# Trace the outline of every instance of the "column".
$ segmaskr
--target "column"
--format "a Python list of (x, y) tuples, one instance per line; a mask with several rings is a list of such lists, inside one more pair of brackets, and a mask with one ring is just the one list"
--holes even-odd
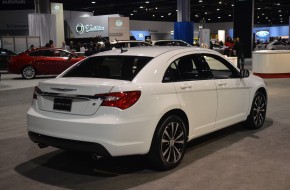
[(177, 11), (178, 9), (177, 18), (177, 22), (174, 23), (174, 39), (177, 39), (185, 41), (190, 44), (193, 44), (193, 29), (194, 27), (193, 22), (190, 22), (190, 0), (178, 0), (177, 3)]
[(240, 40), (244, 45), (244, 50), (245, 58), (250, 58), (252, 57), (253, 43), (253, 36), (252, 32), (254, 19), (254, 0), (234, 0), (234, 30), (233, 28), (234, 34), (234, 38), (240, 38)]

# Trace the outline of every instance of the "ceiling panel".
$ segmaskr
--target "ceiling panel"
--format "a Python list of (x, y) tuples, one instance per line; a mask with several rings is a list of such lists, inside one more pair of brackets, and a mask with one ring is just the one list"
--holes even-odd
[[(177, 21), (177, 0), (153, 0), (149, 1), (131, 0), (54, 0), (54, 2), (64, 3), (64, 10), (83, 11), (94, 12), (94, 15), (114, 14), (118, 14), (129, 17), (133, 20), (169, 21)], [(191, 20), (195, 22), (200, 22), (202, 19), (209, 23), (224, 22), (229, 22), (233, 21), (233, 0), (191, 0)], [(290, 0), (255, 0), (255, 11), (254, 24), (261, 24), (272, 25), (275, 24), (289, 24)], [(2, 0), (0, 3), (0, 10), (34, 9), (34, 0), (20, 0), (16, 1)], [(10, 4), (4, 2), (20, 2), (17, 4)], [(244, 14), (248, 14), (247, 9)]]

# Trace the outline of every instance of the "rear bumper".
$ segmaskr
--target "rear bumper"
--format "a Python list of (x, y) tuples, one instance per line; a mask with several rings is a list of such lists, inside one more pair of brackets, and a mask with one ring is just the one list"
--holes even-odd
[(51, 146), (63, 149), (79, 151), (93, 152), (97, 154), (99, 156), (109, 157), (111, 156), (109, 152), (101, 145), (96, 143), (86, 142), (71, 140), (53, 137), (47, 136), (32, 132), (28, 132), (28, 134), (31, 140), (36, 143), (43, 145)]
[(99, 115), (83, 116), (64, 114), (62, 115), (51, 112), (42, 111), (38, 109), (36, 105), (34, 104), (27, 113), (27, 122), (28, 132), (32, 141), (36, 143), (67, 149), (81, 150), (105, 154), (106, 155), (116, 156), (133, 155), (139, 154), (139, 155), (148, 153), (150, 148), (155, 129), (159, 120), (158, 116), (152, 116), (133, 118), (124, 118), (111, 115), (105, 114), (106, 111), (98, 111), (98, 113), (103, 112)]

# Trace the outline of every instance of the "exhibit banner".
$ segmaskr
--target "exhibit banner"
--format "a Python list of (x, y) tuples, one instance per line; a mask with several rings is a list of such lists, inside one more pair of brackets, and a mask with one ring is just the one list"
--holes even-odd
[(113, 17), (120, 18), (118, 14), (117, 14), (112, 15), (95, 16), (89, 17), (81, 17), (69, 19), (68, 18), (67, 22), (70, 28), (72, 34), (72, 38), (89, 38), (98, 36), (107, 37), (108, 37), (108, 18)]
[(109, 29), (109, 39), (110, 41), (117, 40), (130, 40), (129, 23), (129, 17), (110, 17), (109, 19), (108, 17)]
[(50, 41), (48, 40), (53, 40), (55, 43), (57, 34), (56, 29), (56, 16), (52, 14), (28, 14), (29, 30), (29, 36), (40, 36), (41, 38), (41, 46), (46, 46), (44, 45)]
[(200, 46), (203, 47), (209, 48), (210, 46), (210, 29), (200, 29)]
[(224, 44), (225, 40), (225, 30), (218, 30), (218, 39), (219, 43), (221, 40)]

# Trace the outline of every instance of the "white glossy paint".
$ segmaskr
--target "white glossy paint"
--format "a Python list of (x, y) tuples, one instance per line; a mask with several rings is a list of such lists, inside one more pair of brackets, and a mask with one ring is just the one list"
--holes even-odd
[[(34, 132), (49, 136), (67, 139), (98, 143), (104, 146), (112, 156), (116, 156), (148, 153), (154, 133), (158, 123), (165, 114), (172, 110), (180, 110), (185, 113), (189, 123), (189, 140), (202, 135), (244, 120), (245, 120), (250, 111), (250, 106), (256, 91), (261, 87), (266, 88), (265, 84), (262, 79), (252, 75), (247, 78), (198, 80), (192, 81), (161, 83), (166, 70), (171, 63), (178, 58), (187, 55), (199, 53), (205, 53), (217, 55), (224, 59), (222, 55), (212, 50), (196, 48), (166, 47), (151, 47), (147, 48), (133, 48), (121, 54), (119, 50), (103, 52), (95, 56), (108, 55), (121, 55), (121, 56), (142, 54), (144, 56), (154, 57), (131, 82), (118, 80), (86, 78), (60, 78), (64, 75), (62, 73), (58, 78), (40, 82), (38, 86), (42, 91), (49, 92), (55, 92), (53, 88), (62, 88), (77, 89), (77, 93), (83, 95), (91, 95), (103, 93), (141, 90), (141, 97), (132, 107), (122, 110), (112, 107), (99, 106), (99, 105), (92, 106), (93, 101), (83, 102), (73, 102), (74, 107), (72, 112), (57, 112), (52, 109), (52, 101), (42, 97), (38, 96), (38, 100), (33, 100), (32, 106), (27, 113), (27, 121), (28, 131)], [(68, 96), (76, 93), (72, 91), (66, 93)]]
[(277, 74), (290, 73), (290, 50), (260, 50), (262, 51), (257, 51), (253, 52), (252, 61), (252, 69), (254, 73), (269, 74)]

